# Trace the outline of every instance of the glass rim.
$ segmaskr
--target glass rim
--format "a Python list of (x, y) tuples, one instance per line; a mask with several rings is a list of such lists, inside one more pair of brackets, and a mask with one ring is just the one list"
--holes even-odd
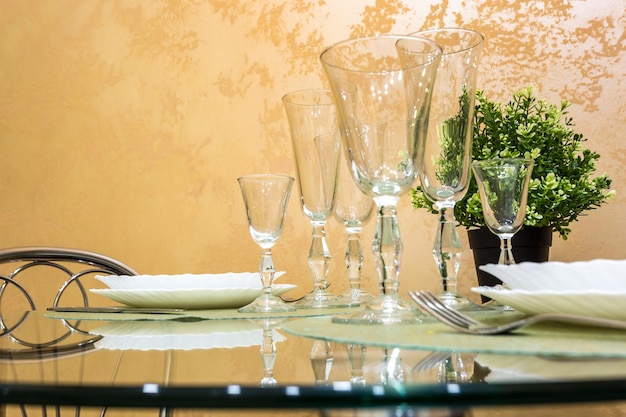
[(534, 164), (534, 159), (526, 158), (491, 158), (493, 159), (475, 160), (470, 164), (476, 166), (481, 165), (485, 165), (489, 164), (498, 165), (502, 165), (520, 163), (530, 163)]
[[(321, 106), (334, 105), (332, 90), (325, 88), (310, 88), (308, 89), (303, 89), (291, 91), (283, 95), (281, 99), (282, 102), (289, 105), (305, 107), (312, 106)], [(291, 99), (299, 95), (303, 95), (319, 97), (328, 97), (329, 101), (327, 102), (314, 103), (306, 102), (300, 102), (297, 100), (293, 100)]]
[(270, 180), (279, 181), (293, 182), (296, 180), (293, 176), (285, 174), (256, 173), (258, 174), (248, 174), (240, 176), (236, 180), (240, 182), (245, 180), (250, 181), (266, 181)]
[[(463, 48), (450, 52), (446, 52), (442, 47), (442, 55), (448, 56), (462, 53), (472, 49), (484, 43), (484, 36), (479, 32), (472, 29), (457, 27), (442, 27), (444, 28), (429, 29), (411, 33), (407, 36), (412, 36), (430, 39), (424, 35), (436, 33), (452, 32), (465, 33), (469, 34), (474, 35), (476, 40), (469, 45)], [(437, 42), (433, 40), (435, 43)]]
[[(387, 74), (400, 72), (420, 68), (433, 63), (439, 57), (443, 55), (443, 49), (432, 40), (420, 36), (410, 35), (401, 35), (387, 34), (376, 36), (368, 36), (346, 39), (333, 44), (322, 51), (319, 57), (320, 61), (326, 66), (355, 73), (374, 74)], [(339, 47), (352, 43), (367, 41), (384, 41), (394, 39), (397, 41), (403, 40), (414, 41), (421, 41), (432, 46), (432, 50), (420, 52), (416, 54), (428, 55), (432, 55), (432, 58), (423, 63), (398, 67), (385, 70), (369, 70), (348, 68), (328, 62), (327, 56), (330, 51)]]

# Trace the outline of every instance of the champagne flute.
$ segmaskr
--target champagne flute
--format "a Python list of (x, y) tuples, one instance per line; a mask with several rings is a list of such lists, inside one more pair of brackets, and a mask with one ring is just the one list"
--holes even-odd
[(360, 239), (362, 227), (370, 220), (374, 211), (374, 204), (372, 198), (361, 191), (354, 181), (350, 172), (348, 163), (345, 158), (341, 158), (336, 200), (334, 213), (336, 218), (343, 226), (347, 236), (347, 241), (345, 255), (345, 262), (348, 275), (349, 289), (340, 296), (349, 305), (358, 305), (375, 297), (362, 289), (362, 277), (363, 253)]
[(419, 321), (418, 312), (398, 295), (399, 276), (403, 246), (397, 221), (396, 206), (400, 197), (407, 194), (416, 179), (421, 167), (432, 88), (442, 50), (432, 41), (417, 37), (384, 35), (342, 41), (325, 50), (320, 58), (331, 85), (338, 111), (343, 142), (350, 164), (350, 170), (359, 188), (374, 199), (378, 213), (376, 229), (372, 246), (379, 277), (380, 295), (366, 305), (364, 309), (353, 314), (334, 316), (332, 321), (342, 323), (409, 323)]
[(336, 112), (330, 91), (317, 89), (290, 92), (282, 98), (288, 118), (297, 172), (297, 177), (303, 213), (312, 225), (312, 240), (309, 252), (308, 261), (313, 277), (314, 290), (295, 304), (298, 308), (319, 308), (345, 306), (339, 297), (329, 292), (327, 277), (331, 259), (331, 255), (327, 245), (325, 227), (328, 216), (332, 214), (335, 198), (340, 150), (340, 142)]
[(286, 210), (294, 178), (284, 175), (262, 174), (253, 174), (238, 178), (239, 183), (245, 204), (250, 233), (253, 239), (262, 248), (262, 257), (259, 270), (262, 286), (262, 294), (251, 303), (239, 309), (240, 312), (268, 313), (277, 312), (292, 311), (296, 308), (285, 303), (279, 298), (272, 294), (272, 288), (275, 272), (274, 264), (272, 258), (272, 248), (279, 238), (282, 232)]
[(483, 42), (483, 36), (472, 30), (457, 28), (444, 28), (419, 32), (412, 35), (420, 36), (433, 40), (442, 48), (443, 54), (437, 72), (431, 106), (423, 167), (420, 173), (421, 188), (427, 198), (433, 202), (439, 211), (439, 222), (432, 251), (438, 269), (442, 290), (439, 297), (447, 304), (459, 308), (468, 308), (474, 305), (466, 298), (457, 294), (457, 276), (462, 253), (462, 247), (454, 215), (455, 204), (465, 196), (471, 176), (470, 165), (477, 69)]
[(500, 251), (499, 264), (511, 265), (515, 263), (512, 251), (511, 239), (522, 226), (525, 216), (528, 190), (534, 161), (530, 159), (514, 158), (504, 158), (479, 161), (472, 162), (472, 167), (477, 183), (481, 199), (483, 213), (486, 225), (490, 231), (500, 238)]

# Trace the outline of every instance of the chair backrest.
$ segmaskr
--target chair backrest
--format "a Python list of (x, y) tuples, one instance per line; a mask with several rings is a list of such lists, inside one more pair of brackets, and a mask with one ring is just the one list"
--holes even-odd
[[(97, 253), (78, 249), (49, 247), (19, 247), (0, 250), (0, 315), (4, 304), (15, 302), (16, 298), (24, 297), (32, 309), (59, 305), (61, 298), (70, 287), (74, 285), (79, 294), (78, 302), (85, 305), (89, 304), (87, 292), (81, 278), (86, 276), (99, 274), (108, 275), (139, 275), (132, 268), (113, 258)], [(37, 297), (33, 293), (35, 289), (44, 288), (43, 291), (52, 286), (55, 293), (52, 301), (47, 301), (47, 306), (38, 305)], [(37, 279), (32, 282), (28, 282), (26, 277), (27, 273), (32, 273), (35, 268)], [(6, 291), (12, 286), (18, 290), (9, 298)], [(52, 275), (51, 268), (57, 277), (53, 283), (44, 280)], [(49, 271), (42, 273), (45, 267)]]
[[(76, 327), (79, 322), (74, 324), (65, 321), (45, 322), (43, 316), (47, 307), (62, 305), (89, 305), (87, 286), (80, 280), (86, 280), (88, 276), (103, 275), (139, 275), (133, 269), (121, 262), (98, 253), (76, 249), (49, 247), (20, 247), (0, 250), (0, 362), (10, 359), (44, 359), (85, 352), (93, 348), (93, 344), (100, 337), (94, 337)], [(49, 329), (49, 338), (33, 340), (29, 337), (31, 326)]]

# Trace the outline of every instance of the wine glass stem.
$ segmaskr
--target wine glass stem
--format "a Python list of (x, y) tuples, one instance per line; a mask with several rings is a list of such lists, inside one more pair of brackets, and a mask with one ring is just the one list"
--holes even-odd
[(365, 385), (364, 368), (365, 363), (365, 359), (366, 345), (348, 344), (348, 357), (351, 371), (351, 375), (350, 382), (357, 385)]
[(441, 278), (443, 292), (456, 295), (457, 291), (457, 276), (462, 254), (462, 247), (456, 225), (456, 221), (454, 215), (454, 205), (448, 206), (441, 205), (439, 208), (439, 223), (433, 247), (433, 256), (436, 262)]
[(271, 247), (263, 247), (262, 250), (262, 256), (261, 263), (259, 268), (259, 272), (261, 280), (262, 286), (262, 290), (264, 295), (270, 295), (272, 292), (272, 286), (274, 278), (275, 272), (274, 264), (272, 258), (272, 252)]
[(331, 255), (325, 237), (325, 222), (314, 222), (313, 225), (312, 241), (309, 253), (308, 261), (313, 275), (314, 284), (314, 288), (316, 291), (325, 290), (327, 286), (327, 276), (331, 260)]
[(401, 258), (403, 247), (397, 220), (396, 205), (382, 205), (378, 207), (377, 225), (372, 245), (372, 249), (374, 256), (379, 276), (379, 280), (381, 287), (381, 294), (385, 296), (398, 296), (398, 278), (400, 270)]
[(512, 265), (516, 263), (513, 256), (512, 249), (511, 241), (511, 237), (504, 237), (500, 236), (500, 255), (498, 263), (506, 265)]
[(264, 371), (261, 385), (266, 386), (272, 386), (276, 384), (276, 380), (274, 378), (274, 368), (277, 352), (276, 346), (273, 337), (273, 329), (270, 327), (264, 327), (263, 332), (263, 338), (260, 350), (260, 354), (263, 364)]
[(347, 244), (345, 257), (345, 261), (348, 272), (349, 286), (351, 290), (359, 290), (361, 287), (361, 273), (363, 262), (363, 258), (362, 247), (360, 241), (360, 228), (354, 227), (346, 229), (347, 233)]

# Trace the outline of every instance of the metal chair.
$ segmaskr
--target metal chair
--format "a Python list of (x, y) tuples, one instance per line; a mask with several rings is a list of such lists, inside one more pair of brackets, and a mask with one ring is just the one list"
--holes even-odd
[(47, 247), (20, 247), (0, 250), (0, 265), (19, 263), (13, 270), (6, 274), (0, 275), (2, 282), (0, 286), (0, 308), (4, 293), (9, 284), (15, 285), (26, 298), (32, 309), (35, 309), (36, 302), (35, 298), (18, 280), (19, 276), (34, 267), (50, 267), (65, 273), (67, 278), (58, 289), (51, 306), (57, 306), (61, 297), (71, 284), (76, 284), (82, 297), (83, 304), (88, 306), (88, 295), (82, 282), (81, 278), (87, 275), (102, 274), (125, 275), (138, 275), (136, 271), (123, 263), (112, 258), (98, 253), (78, 249)]
[[(63, 296), (69, 288), (76, 288), (79, 296), (76, 302), (89, 305), (88, 292), (85, 285), (81, 280), (94, 275), (139, 275), (133, 269), (121, 262), (110, 257), (97, 253), (78, 249), (49, 247), (21, 247), (0, 250), (0, 342), (4, 339), (5, 343), (0, 343), (0, 366), (9, 366), (18, 362), (55, 360), (61, 357), (76, 355), (81, 356), (95, 349), (95, 343), (102, 337), (92, 335), (78, 327), (81, 322), (71, 323), (65, 320), (59, 320), (59, 326), (63, 325), (61, 334), (49, 340), (27, 340), (18, 329), (21, 325), (43, 319), (33, 310), (59, 305)], [(53, 302), (42, 302), (30, 287), (37, 287), (52, 274), (62, 283), (55, 290)], [(28, 416), (27, 406), (21, 405), (17, 407), (22, 416)], [(16, 296), (25, 301), (24, 306), (11, 306), (12, 302), (17, 301)], [(40, 406), (41, 415), (48, 415), (47, 407)], [(52, 414), (60, 415), (60, 407), (53, 407)], [(17, 315), (12, 314), (11, 307), (17, 310), (21, 309)], [(79, 415), (81, 409), (77, 408), (72, 414)], [(107, 408), (103, 408), (100, 415), (104, 415)], [(57, 362), (50, 362), (53, 366), (57, 366)], [(0, 416), (4, 411), (0, 405)], [(34, 272), (34, 278), (27, 271)], [(50, 274), (50, 269), (57, 272)], [(21, 311), (25, 308), (31, 311)]]
[[(31, 342), (16, 336), (16, 330), (27, 318), (28, 312), (20, 311), (18, 317), (12, 317), (9, 324), (7, 311), (11, 307), (6, 296), (11, 288), (17, 288), (16, 293), (24, 299), (28, 308), (35, 311), (38, 306), (45, 309), (49, 304), (42, 306), (36, 296), (19, 279), (27, 280), (26, 271), (37, 269), (37, 282), (47, 278), (45, 273), (38, 274), (41, 268), (51, 268), (56, 271), (61, 271), (62, 282), (56, 292), (51, 305), (57, 306), (65, 292), (74, 284), (78, 290), (79, 300), (84, 306), (89, 304), (88, 293), (81, 279), (89, 275), (103, 274), (108, 275), (139, 275), (133, 269), (121, 262), (99, 253), (75, 249), (50, 247), (20, 247), (0, 250), (0, 265), (4, 268), (0, 277), (0, 337), (8, 337), (14, 343), (27, 349), (0, 350), (0, 360), (10, 357), (14, 360), (19, 356), (42, 359), (48, 355), (56, 357), (64, 351), (68, 354), (88, 349), (93, 340), (91, 339), (67, 346), (59, 346), (60, 342), (68, 338), (72, 334), (87, 334), (74, 325), (63, 320), (63, 324), (69, 329), (66, 333), (52, 340)], [(9, 272), (4, 272), (8, 266)]]

